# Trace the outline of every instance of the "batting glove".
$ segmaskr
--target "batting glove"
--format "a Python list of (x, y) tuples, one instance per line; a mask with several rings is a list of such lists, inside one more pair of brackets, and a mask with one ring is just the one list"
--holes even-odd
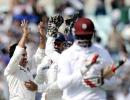
[(95, 54), (91, 56), (89, 61), (88, 59), (85, 63), (85, 66), (81, 67), (80, 69), (82, 74), (84, 75), (91, 67), (91, 66), (100, 62), (99, 59), (100, 61), (99, 56), (98, 54)]
[(92, 76), (88, 78), (87, 76), (83, 78), (82, 82), (83, 84), (83, 86), (84, 84), (86, 88), (87, 87), (94, 88), (100, 86), (104, 84), (103, 71), (104, 70), (101, 70), (101, 74), (99, 75), (92, 75)]

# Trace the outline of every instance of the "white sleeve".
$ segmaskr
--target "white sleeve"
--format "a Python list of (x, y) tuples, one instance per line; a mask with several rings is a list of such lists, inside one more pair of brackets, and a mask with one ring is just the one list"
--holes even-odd
[(37, 69), (37, 73), (34, 81), (39, 84), (41, 84), (47, 81), (47, 73), (46, 68), (44, 71), (44, 69), (40, 64)]
[(45, 92), (46, 88), (47, 90), (48, 84), (44, 83), (42, 84), (37, 84), (38, 86), (38, 90), (37, 91), (41, 93)]
[(19, 63), (21, 59), (22, 55), (24, 52), (24, 48), (22, 48), (18, 46), (17, 45), (13, 55), (10, 60), (4, 72), (4, 74), (5, 76), (9, 74), (13, 74), (18, 68)]
[(52, 64), (49, 69), (47, 73), (48, 79), (48, 84), (50, 84), (56, 81), (57, 77), (58, 69), (58, 65), (56, 64)]
[(61, 90), (58, 86), (57, 81), (54, 82), (47, 87), (46, 91), (47, 93), (60, 91)]
[(32, 68), (30, 69), (36, 68), (38, 64), (39, 65), (40, 64), (45, 55), (45, 49), (38, 48), (35, 54), (30, 61), (31, 66)]
[[(58, 86), (60, 89), (63, 89), (69, 86), (72, 86), (76, 83), (81, 82), (81, 78), (82, 80), (81, 76), (82, 77), (80, 70), (77, 69), (77, 70), (72, 73), (70, 71), (70, 64), (67, 58), (67, 57), (64, 56), (66, 55), (61, 55), (59, 61), (58, 65), (59, 69), (58, 78), (57, 80)], [(65, 58), (67, 59), (64, 59)]]
[(47, 92), (47, 93), (59, 91), (60, 89), (57, 84), (57, 81), (54, 82), (50, 84), (42, 83), (44, 84), (37, 84), (38, 86), (38, 92)]
[(47, 72), (51, 64), (51, 61), (49, 60), (45, 57), (44, 57), (41, 64), (39, 65), (38, 66), (37, 70), (37, 74), (35, 78), (35, 82), (39, 84), (46, 82), (47, 82), (47, 77), (48, 79)]
[(56, 52), (54, 48), (54, 43), (53, 45), (55, 38), (53, 37), (48, 36), (47, 39), (45, 52), (47, 56), (51, 58), (52, 60), (53, 61), (57, 63), (58, 63), (58, 61), (60, 54), (57, 52)]
[(34, 57), (36, 64), (40, 64), (42, 59), (45, 55), (45, 49), (38, 48), (35, 55), (34, 56)]

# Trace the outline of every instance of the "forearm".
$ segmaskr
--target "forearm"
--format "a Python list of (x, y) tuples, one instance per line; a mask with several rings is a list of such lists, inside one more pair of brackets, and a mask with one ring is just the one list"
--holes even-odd
[[(47, 84), (47, 72), (46, 71), (42, 71), (42, 69), (40, 69), (40, 70), (41, 71), (37, 71), (37, 74), (34, 81), (38, 84), (40, 84), (46, 82)], [(37, 69), (37, 70), (39, 70), (39, 68)]]
[(32, 59), (32, 62), (36, 64), (37, 65), (39, 65), (44, 57), (45, 55), (45, 49), (38, 48), (35, 54)]
[(21, 25), (23, 33), (22, 37), (19, 42), (18, 45), (19, 46), (23, 48), (25, 47), (25, 44), (28, 38), (29, 38), (29, 34), (30, 32), (28, 26), (28, 21), (24, 20), (22, 20)]
[(50, 36), (47, 36), (46, 49), (45, 50), (47, 54), (48, 52), (47, 53), (48, 49), (50, 51), (54, 50), (54, 48), (53, 44), (55, 40), (55, 38)]
[(35, 82), (39, 84), (46, 82), (47, 84), (47, 79), (48, 77), (47, 73), (49, 68), (49, 63), (46, 61), (48, 61), (46, 57), (42, 60), (42, 62), (39, 66), (38, 64), (37, 70), (37, 74), (35, 78)]
[(23, 34), (23, 35), (18, 44), (18, 46), (19, 46), (23, 48), (25, 47), (25, 44), (28, 38), (27, 35)]
[(45, 46), (46, 36), (42, 35), (40, 35), (40, 39), (39, 48), (44, 49), (45, 49)]
[(47, 82), (47, 75), (45, 74), (37, 74), (34, 81), (35, 83), (40, 84), (46, 82)]
[(80, 84), (82, 77), (80, 70), (75, 71), (72, 75), (65, 75), (61, 73), (58, 75), (58, 78), (57, 83), (59, 88), (62, 89), (67, 88), (65, 87), (70, 87), (79, 82)]
[(53, 45), (55, 38), (53, 37), (48, 36), (47, 39), (45, 51), (45, 54), (55, 62), (58, 63), (59, 58), (60, 54), (57, 52), (55, 50)]
[(119, 68), (126, 62), (126, 58), (125, 60), (121, 60), (116, 64), (117, 65), (113, 64), (110, 66), (106, 67), (103, 71), (103, 77), (106, 78), (110, 78), (114, 75), (116, 74), (118, 68)]
[(42, 22), (40, 22), (38, 26), (39, 36), (40, 34), (40, 39), (39, 48), (44, 49), (45, 49), (45, 45), (46, 37), (46, 30), (45, 32), (46, 25), (45, 27), (46, 24)]
[(48, 82), (48, 84), (50, 84), (56, 81), (57, 77), (57, 72), (58, 72), (56, 68), (52, 68), (50, 67), (47, 72)]

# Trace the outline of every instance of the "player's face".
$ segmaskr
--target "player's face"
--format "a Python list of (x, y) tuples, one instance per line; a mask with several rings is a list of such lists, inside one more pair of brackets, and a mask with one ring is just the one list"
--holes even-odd
[(60, 53), (63, 51), (64, 47), (64, 43), (62, 42), (55, 41), (54, 43), (54, 47), (57, 52)]
[(27, 55), (26, 48), (24, 52), (25, 53), (23, 53), (19, 64), (24, 67), (26, 66), (28, 62), (27, 59)]
[(92, 43), (93, 34), (88, 34), (90, 35), (80, 35), (82, 36), (78, 35), (80, 36), (77, 35), (76, 37), (76, 41), (79, 46), (84, 47), (90, 47)]
[(90, 47), (91, 45), (91, 40), (77, 40), (77, 44), (82, 47)]

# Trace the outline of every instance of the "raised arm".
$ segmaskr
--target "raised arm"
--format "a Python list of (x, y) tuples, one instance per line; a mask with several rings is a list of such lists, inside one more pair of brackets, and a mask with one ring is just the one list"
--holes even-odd
[(45, 23), (41, 22), (40, 22), (38, 26), (39, 40), (39, 45), (37, 50), (36, 53), (33, 58), (33, 62), (37, 63), (36, 64), (36, 65), (40, 64), (42, 59), (45, 55), (45, 50), (46, 36), (45, 27)]
[(21, 23), (21, 27), (23, 32), (23, 34), (17, 46), (17, 43), (11, 46), (10, 49), (11, 58), (9, 63), (6, 68), (4, 73), (5, 75), (12, 74), (19, 68), (18, 66), (20, 62), (22, 55), (25, 51), (25, 44), (29, 36), (29, 32), (30, 34), (28, 27), (28, 22), (25, 20), (24, 19)]
[(34, 81), (38, 86), (38, 91), (41, 92), (45, 91), (45, 90), (47, 86), (47, 76), (48, 78), (47, 73), (49, 68), (52, 62), (46, 57), (48, 56), (46, 56), (42, 59), (42, 63), (39, 65), (38, 66), (37, 70), (37, 74)]
[(25, 46), (25, 44), (27, 40), (29, 37), (30, 29), (29, 31), (28, 25), (28, 21), (24, 20), (21, 22), (21, 26), (23, 33), (22, 38), (20, 40), (18, 44), (19, 47), (24, 48)]
[(59, 27), (60, 27), (64, 20), (62, 16), (58, 15), (56, 16), (50, 17), (48, 23), (47, 38), (46, 47), (45, 51), (46, 55), (50, 57), (54, 62), (57, 62), (59, 58), (60, 53), (59, 55), (59, 53), (55, 51), (54, 47), (54, 43), (55, 39), (57, 36)]
[(44, 49), (45, 49), (45, 44), (46, 36), (45, 27), (45, 23), (41, 22), (40, 22), (38, 26), (38, 29), (40, 34), (38, 35), (40, 35), (40, 39), (39, 48)]
[(42, 59), (42, 63), (38, 65), (37, 72), (37, 74), (35, 78), (35, 82), (39, 84), (46, 82), (47, 84), (47, 76), (48, 78), (47, 74), (48, 70), (50, 67), (52, 63), (50, 59), (49, 60), (47, 56), (46, 56)]

